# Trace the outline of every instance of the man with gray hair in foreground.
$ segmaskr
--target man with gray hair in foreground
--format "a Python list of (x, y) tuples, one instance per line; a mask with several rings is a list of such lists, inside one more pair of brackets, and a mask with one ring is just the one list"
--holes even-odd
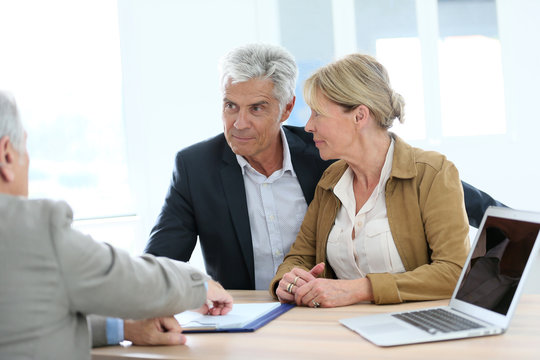
[(136, 258), (107, 244), (98, 242), (72, 229), (72, 211), (65, 202), (48, 200), (27, 200), (29, 158), (26, 148), (26, 134), (21, 123), (14, 100), (4, 92), (0, 92), (0, 215), (0, 317), (0, 359), (90, 359), (90, 342), (86, 314), (94, 314), (139, 319), (172, 315), (188, 309), (196, 309), (214, 315), (226, 314), (232, 307), (232, 298), (220, 285), (187, 264), (164, 258), (157, 258), (149, 254)]

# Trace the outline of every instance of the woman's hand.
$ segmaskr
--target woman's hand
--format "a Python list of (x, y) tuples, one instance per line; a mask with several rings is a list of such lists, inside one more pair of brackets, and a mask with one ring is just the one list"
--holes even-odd
[(299, 268), (294, 268), (289, 272), (284, 275), (280, 281), (276, 290), (276, 294), (281, 303), (291, 302), (295, 302), (295, 294), (298, 288), (302, 286), (311, 281), (315, 280), (324, 270), (324, 263), (319, 263), (312, 268), (309, 272)]
[(373, 294), (371, 284), (368, 278), (360, 278), (362, 279), (349, 280), (315, 279), (298, 288), (294, 296), (296, 304), (312, 307), (333, 307), (351, 305), (363, 301), (373, 301)]

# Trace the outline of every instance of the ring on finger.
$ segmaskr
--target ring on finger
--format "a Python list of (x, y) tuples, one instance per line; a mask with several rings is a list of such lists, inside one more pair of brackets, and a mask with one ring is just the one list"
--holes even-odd
[(294, 278), (293, 285), (296, 285), (297, 281), (299, 278), (299, 276), (297, 276)]
[(293, 283), (289, 283), (287, 286), (287, 292), (292, 294), (292, 289), (294, 286), (294, 284)]
[(314, 300), (312, 300), (312, 301), (314, 308), (316, 308), (320, 307), (320, 303), (319, 303)]

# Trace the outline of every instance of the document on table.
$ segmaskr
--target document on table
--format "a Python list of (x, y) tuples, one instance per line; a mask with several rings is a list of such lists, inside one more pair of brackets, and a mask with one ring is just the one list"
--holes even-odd
[(248, 332), (253, 331), (264, 325), (295, 306), (291, 304), (281, 304), (277, 302), (259, 303), (234, 304), (232, 309), (228, 314), (219, 316), (205, 315), (192, 311), (186, 311), (175, 315), (175, 317), (182, 327), (184, 333), (197, 332)]

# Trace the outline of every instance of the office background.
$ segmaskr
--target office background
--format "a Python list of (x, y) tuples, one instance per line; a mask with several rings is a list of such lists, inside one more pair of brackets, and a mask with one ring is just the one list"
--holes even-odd
[[(30, 197), (65, 198), (75, 208), (76, 226), (102, 240), (138, 253), (142, 252), (152, 225), (160, 209), (170, 180), (174, 156), (179, 149), (221, 132), (221, 99), (217, 65), (220, 57), (231, 48), (249, 42), (281, 43), (295, 55), (300, 67), (296, 109), (288, 123), (303, 126), (310, 114), (301, 97), (302, 81), (316, 68), (344, 54), (358, 51), (375, 55), (389, 70), (394, 87), (404, 95), (407, 103), (405, 124), (394, 130), (414, 146), (440, 151), (456, 164), (463, 180), (477, 186), (513, 208), (540, 211), (540, 169), (538, 165), (540, 120), (537, 109), (540, 78), (540, 49), (538, 45), (540, 0), (159, 0), (47, 0), (0, 0), (0, 88), (15, 92), (29, 136), (28, 143), (31, 158)], [(537, 266), (531, 279), (540, 284), (540, 270)], [(203, 266), (199, 252), (193, 261), (196, 266)]]

